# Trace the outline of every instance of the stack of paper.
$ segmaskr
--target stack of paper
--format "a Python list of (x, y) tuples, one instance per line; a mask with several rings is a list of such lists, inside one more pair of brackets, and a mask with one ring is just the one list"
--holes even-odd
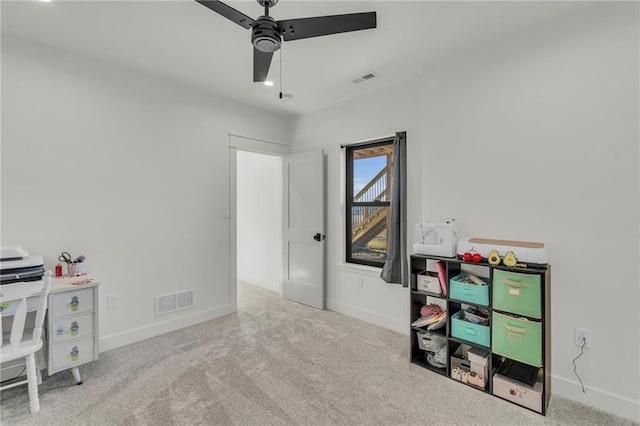
[(428, 326), (428, 330), (436, 329), (442, 327), (446, 321), (447, 310), (440, 313), (427, 317), (422, 317), (410, 324), (415, 327), (423, 327)]

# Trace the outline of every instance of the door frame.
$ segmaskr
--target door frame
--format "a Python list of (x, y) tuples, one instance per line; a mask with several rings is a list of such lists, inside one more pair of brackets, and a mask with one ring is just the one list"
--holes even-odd
[[(229, 290), (229, 302), (233, 312), (237, 312), (237, 202), (237, 152), (242, 151), (265, 154), (268, 155), (283, 156), (291, 153), (291, 146), (285, 144), (244, 136), (229, 133), (229, 162), (230, 184), (230, 193), (229, 197), (230, 205), (230, 227), (229, 250), (230, 259)], [(280, 295), (282, 295), (282, 284), (280, 281), (279, 290)]]

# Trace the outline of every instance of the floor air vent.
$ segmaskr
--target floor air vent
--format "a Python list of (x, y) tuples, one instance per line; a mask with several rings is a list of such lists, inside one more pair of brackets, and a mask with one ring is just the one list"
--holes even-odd
[(185, 291), (157, 296), (155, 298), (156, 316), (165, 314), (179, 310), (189, 308), (194, 306), (193, 288)]

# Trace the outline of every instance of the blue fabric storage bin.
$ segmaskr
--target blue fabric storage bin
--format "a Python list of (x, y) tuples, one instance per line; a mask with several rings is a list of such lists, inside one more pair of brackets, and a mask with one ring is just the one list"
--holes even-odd
[(476, 305), (489, 306), (489, 291), (488, 280), (485, 278), (481, 278), (483, 282), (487, 283), (487, 285), (468, 284), (461, 281), (465, 274), (460, 274), (450, 279), (450, 298), (470, 303), (471, 304)]
[(475, 324), (461, 319), (464, 315), (464, 311), (460, 310), (454, 314), (451, 319), (451, 326), (452, 328), (451, 333), (452, 337), (460, 339), (483, 346), (489, 347), (490, 339), (490, 327), (478, 324)]

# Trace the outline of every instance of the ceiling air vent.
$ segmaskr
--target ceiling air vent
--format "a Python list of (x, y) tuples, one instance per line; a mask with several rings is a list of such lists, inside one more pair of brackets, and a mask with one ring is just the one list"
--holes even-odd
[(374, 72), (368, 72), (364, 74), (359, 76), (352, 79), (352, 83), (356, 84), (368, 80), (372, 79), (378, 76), (378, 74)]

